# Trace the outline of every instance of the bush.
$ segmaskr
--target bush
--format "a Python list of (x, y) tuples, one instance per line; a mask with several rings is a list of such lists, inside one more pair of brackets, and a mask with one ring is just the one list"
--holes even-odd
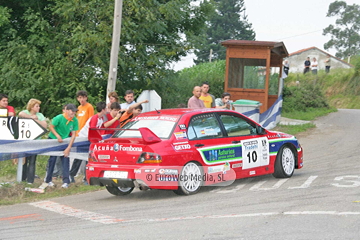
[(330, 108), (325, 97), (321, 91), (321, 89), (318, 85), (309, 83), (308, 82), (304, 82), (297, 86), (291, 86), (289, 87), (285, 86), (283, 92), (283, 111), (285, 112), (300, 111), (305, 112), (313, 108)]

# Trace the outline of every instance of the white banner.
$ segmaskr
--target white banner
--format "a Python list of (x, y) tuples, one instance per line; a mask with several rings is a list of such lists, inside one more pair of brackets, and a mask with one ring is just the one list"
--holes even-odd
[[(0, 140), (0, 161), (7, 160), (24, 157), (37, 154), (38, 155), (59, 156), (63, 156), (63, 150), (65, 150), (69, 144), (70, 138), (66, 138), (68, 139), (64, 139), (62, 143), (59, 143), (57, 139), (51, 139), (29, 140)], [(84, 160), (88, 160), (88, 154), (90, 143), (86, 137), (77, 137), (71, 149), (70, 156), (68, 157), (75, 158)]]

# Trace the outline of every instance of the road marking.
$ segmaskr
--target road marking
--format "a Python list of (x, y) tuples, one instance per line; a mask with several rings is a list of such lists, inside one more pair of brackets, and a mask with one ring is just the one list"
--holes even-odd
[(356, 175), (347, 175), (349, 176), (345, 176), (337, 177), (333, 180), (338, 181), (344, 180), (344, 182), (349, 183), (353, 183), (350, 185), (343, 185), (336, 183), (332, 184), (333, 186), (347, 188), (353, 187), (357, 187), (360, 186), (360, 181), (353, 180), (349, 180), (345, 181), (345, 179), (350, 178), (360, 179), (360, 176)]
[(88, 211), (85, 211), (80, 209), (76, 209), (69, 206), (59, 204), (55, 202), (49, 201), (40, 201), (42, 202), (29, 203), (30, 205), (43, 209), (64, 215), (75, 217), (81, 219), (95, 222), (105, 224), (111, 224), (120, 222), (125, 220), (119, 219), (113, 218), (113, 217)]
[[(43, 202), (28, 203), (33, 206), (60, 214), (78, 218), (84, 220), (92, 221), (103, 224), (125, 223), (142, 222), (155, 222), (178, 221), (200, 219), (238, 218), (255, 217), (262, 217), (278, 215), (321, 215), (344, 216), (349, 216), (360, 215), (360, 212), (348, 212), (326, 211), (300, 211), (278, 212), (254, 213), (235, 214), (215, 215), (190, 216), (178, 217), (161, 218), (139, 219), (129, 220), (131, 219), (119, 219), (101, 214), (96, 213), (73, 208), (68, 206), (59, 204), (55, 202), (49, 201), (41, 201)], [(9, 218), (0, 219), (1, 220), (8, 220)], [(18, 217), (23, 217), (28, 215), (20, 216)]]
[(197, 216), (183, 217), (165, 218), (151, 219), (127, 220), (122, 221), (122, 223), (135, 222), (153, 222), (174, 221), (188, 220), (201, 219), (209, 219), (230, 218), (235, 218), (256, 217), (262, 217), (278, 215), (324, 215), (343, 216), (360, 215), (360, 212), (347, 212), (327, 211), (305, 211), (301, 212), (276, 212), (260, 213), (238, 214), (216, 215), (209, 215)]
[[(23, 215), (10, 217), (0, 218), (0, 221), (10, 221), (11, 224), (15, 222), (17, 220), (31, 218), (38, 218), (42, 215), (36, 214), (26, 214), (28, 215)], [(40, 220), (44, 220), (42, 219), (37, 219)]]
[(284, 212), (284, 215), (333, 215), (337, 216), (352, 215), (360, 215), (360, 212), (346, 212), (328, 211), (305, 211), (301, 212)]
[(287, 189), (295, 189), (308, 188), (311, 184), (318, 176), (310, 176), (301, 186), (297, 187), (290, 187)]
[(244, 181), (244, 183), (236, 185), (235, 187), (220, 188), (212, 190), (209, 192), (218, 193), (234, 193), (239, 190), (240, 190), (246, 186), (247, 184), (253, 181), (253, 178), (249, 178)]
[(288, 178), (284, 179), (282, 179), (277, 182), (273, 187), (269, 188), (260, 188), (261, 186), (267, 182), (268, 181), (261, 181), (249, 189), (251, 191), (266, 191), (270, 190), (277, 189), (283, 184), (287, 181), (288, 181)]

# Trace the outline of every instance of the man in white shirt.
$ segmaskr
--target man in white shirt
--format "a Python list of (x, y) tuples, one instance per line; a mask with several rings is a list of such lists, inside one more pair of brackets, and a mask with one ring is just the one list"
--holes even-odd
[(127, 90), (125, 93), (125, 94), (124, 98), (126, 102), (121, 104), (120, 103), (121, 110), (119, 111), (126, 111), (130, 106), (131, 105), (137, 103), (134, 100), (134, 92), (131, 90)]
[(313, 74), (316, 75), (317, 74), (318, 64), (318, 63), (315, 57), (314, 57), (312, 62), (311, 63), (311, 69)]

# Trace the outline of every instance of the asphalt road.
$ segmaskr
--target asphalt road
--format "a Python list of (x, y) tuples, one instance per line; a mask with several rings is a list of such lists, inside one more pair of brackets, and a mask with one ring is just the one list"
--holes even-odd
[(360, 110), (340, 110), (316, 121), (317, 128), (298, 137), (304, 149), (304, 167), (296, 171), (291, 179), (276, 179), (270, 175), (239, 180), (227, 187), (206, 187), (199, 193), (193, 196), (181, 197), (170, 191), (149, 191), (143, 192), (136, 190), (126, 197), (116, 197), (109, 194), (106, 190), (74, 196), (52, 199), (48, 201), (0, 207), (0, 239), (198, 239), (202, 238), (207, 239), (358, 239), (360, 235), (360, 140)]

